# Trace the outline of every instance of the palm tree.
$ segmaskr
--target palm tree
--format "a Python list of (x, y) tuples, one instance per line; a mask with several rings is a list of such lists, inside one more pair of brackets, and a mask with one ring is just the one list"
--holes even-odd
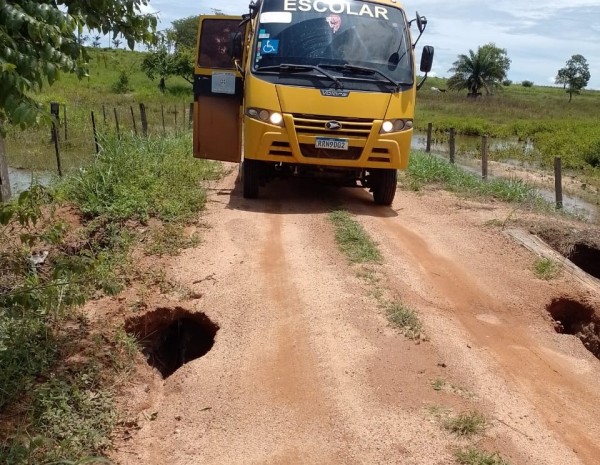
[(468, 55), (463, 54), (458, 56), (458, 60), (453, 63), (453, 67), (448, 71), (455, 73), (448, 79), (448, 88), (458, 90), (468, 89), (470, 97), (475, 97), (480, 95), (481, 88), (485, 89), (487, 95), (493, 94), (494, 89), (501, 88), (502, 82), (506, 79), (508, 70), (511, 62), (507, 55), (506, 49), (501, 49), (492, 43), (478, 47), (477, 51), (470, 50)]

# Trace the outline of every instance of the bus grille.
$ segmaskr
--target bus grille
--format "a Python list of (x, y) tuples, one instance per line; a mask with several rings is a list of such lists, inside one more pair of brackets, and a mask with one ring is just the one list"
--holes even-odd
[[(373, 119), (346, 118), (331, 116), (315, 115), (293, 114), (294, 123), (297, 134), (302, 135), (319, 135), (332, 136), (332, 135), (367, 139), (373, 127)], [(331, 130), (326, 127), (327, 123), (334, 121), (340, 123), (342, 128), (338, 130)]]

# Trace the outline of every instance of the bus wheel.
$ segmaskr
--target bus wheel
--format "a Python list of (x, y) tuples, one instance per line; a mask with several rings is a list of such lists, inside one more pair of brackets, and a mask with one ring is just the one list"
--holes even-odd
[(379, 169), (374, 171), (371, 173), (372, 179), (372, 191), (375, 204), (388, 206), (392, 204), (395, 196), (397, 185), (397, 169)]
[(255, 160), (245, 159), (242, 165), (242, 173), (243, 195), (244, 198), (251, 199), (257, 198), (259, 194), (260, 172), (260, 162)]

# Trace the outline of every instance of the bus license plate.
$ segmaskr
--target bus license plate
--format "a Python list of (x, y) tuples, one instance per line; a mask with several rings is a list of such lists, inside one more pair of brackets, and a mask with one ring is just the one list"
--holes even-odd
[(348, 139), (326, 138), (316, 138), (315, 147), (319, 149), (342, 150), (348, 150)]

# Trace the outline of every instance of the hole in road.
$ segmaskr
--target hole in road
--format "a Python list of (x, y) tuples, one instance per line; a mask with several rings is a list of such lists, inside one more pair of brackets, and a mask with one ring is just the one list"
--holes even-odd
[(593, 276), (600, 279), (600, 249), (594, 246), (584, 243), (576, 243), (567, 257), (580, 268)]
[(573, 231), (566, 231), (559, 228), (554, 228), (550, 227), (539, 230), (538, 235), (553, 248), (584, 271), (594, 277), (600, 279), (600, 238), (596, 230)]
[(555, 321), (555, 327), (557, 332), (563, 334), (575, 335), (583, 342), (584, 346), (598, 358), (600, 359), (600, 319), (596, 314), (594, 308), (571, 299), (566, 298), (554, 299), (551, 304), (546, 308)]
[(149, 365), (157, 369), (165, 379), (169, 377), (185, 364), (204, 356), (212, 349), (219, 326), (202, 313), (193, 313), (181, 308), (161, 308), (137, 318), (129, 319), (125, 326), (127, 332), (137, 338)]

